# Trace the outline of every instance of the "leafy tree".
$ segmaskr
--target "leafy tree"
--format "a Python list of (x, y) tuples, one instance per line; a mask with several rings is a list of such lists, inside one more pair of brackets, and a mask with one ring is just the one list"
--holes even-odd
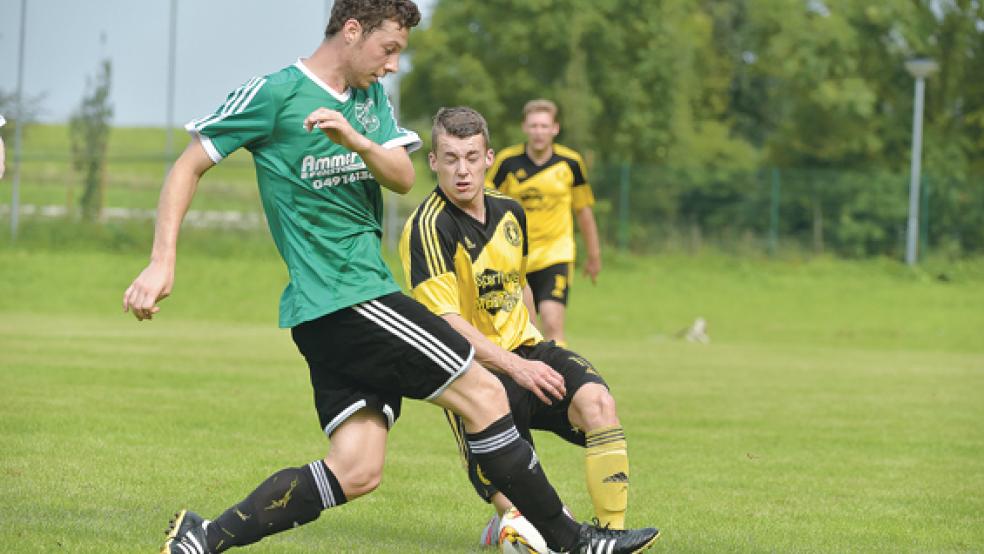
[(82, 173), (84, 185), (84, 191), (80, 202), (83, 218), (90, 221), (98, 219), (104, 202), (105, 164), (113, 108), (109, 100), (111, 84), (111, 61), (106, 59), (101, 62), (99, 70), (94, 79), (87, 79), (87, 89), (78, 108), (71, 117), (69, 126), (74, 168)]
[(783, 170), (782, 229), (806, 237), (805, 243), (850, 255), (895, 254), (904, 213), (911, 130), (913, 82), (903, 63), (919, 53), (939, 60), (941, 71), (928, 80), (923, 164), (930, 184), (931, 239), (960, 251), (984, 248), (984, 191), (984, 43), (984, 0), (903, 0), (879, 3), (836, 0), (458, 0), (438, 2), (429, 28), (415, 34), (411, 44), (414, 69), (405, 81), (405, 114), (425, 122), (440, 105), (469, 104), (486, 115), (497, 148), (523, 139), (517, 122), (523, 103), (534, 97), (552, 97), (561, 106), (562, 142), (586, 152), (599, 198), (614, 206), (623, 163), (631, 164), (632, 214), (646, 226), (690, 226), (714, 236), (749, 230), (761, 233), (768, 218), (770, 166)]

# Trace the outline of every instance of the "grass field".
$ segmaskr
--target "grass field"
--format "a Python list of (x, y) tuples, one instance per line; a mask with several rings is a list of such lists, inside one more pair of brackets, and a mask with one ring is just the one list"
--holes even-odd
[[(630, 443), (632, 478), (629, 523), (658, 525), (665, 533), (655, 552), (984, 552), (984, 264), (976, 261), (913, 272), (891, 261), (749, 261), (712, 256), (609, 257), (599, 286), (576, 281), (569, 324), (573, 347), (599, 366), (613, 387)], [(3, 552), (155, 552), (170, 513), (186, 505), (213, 517), (278, 468), (303, 464), (322, 455), (327, 444), (317, 425), (304, 365), (285, 331), (275, 329), (276, 305), (285, 272), (263, 235), (226, 235), (211, 241), (204, 232), (189, 234), (179, 261), (177, 288), (155, 321), (138, 323), (120, 310), (121, 292), (146, 261), (146, 242), (111, 249), (98, 243), (46, 241), (28, 232), (17, 246), (0, 246), (0, 547)], [(265, 540), (250, 551), (276, 553), (343, 552), (478, 552), (474, 545), (489, 510), (474, 497), (438, 409), (410, 402), (392, 435), (383, 486), (371, 496), (326, 513), (313, 525)], [(590, 518), (580, 452), (543, 434), (537, 442), (548, 473), (576, 514)], [(708, 319), (713, 342), (706, 346), (684, 343), (673, 336), (699, 315)]]

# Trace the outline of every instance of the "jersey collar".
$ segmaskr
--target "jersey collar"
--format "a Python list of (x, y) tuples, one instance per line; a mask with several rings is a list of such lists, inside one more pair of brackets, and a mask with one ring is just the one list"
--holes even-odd
[(306, 66), (303, 58), (298, 58), (294, 65), (312, 81), (327, 92), (334, 98), (343, 104), (351, 98), (351, 87), (347, 87), (342, 93), (336, 91), (323, 81)]

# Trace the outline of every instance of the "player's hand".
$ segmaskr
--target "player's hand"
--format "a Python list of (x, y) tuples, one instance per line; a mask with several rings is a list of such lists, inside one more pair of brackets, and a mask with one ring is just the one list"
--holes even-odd
[(564, 398), (566, 391), (563, 378), (560, 374), (544, 362), (524, 359), (517, 356), (517, 360), (508, 371), (509, 375), (522, 387), (532, 392), (543, 402), (548, 405), (552, 404), (550, 397), (560, 400)]
[(597, 284), (597, 277), (601, 270), (602, 266), (601, 257), (588, 257), (583, 270), (584, 275), (590, 278), (593, 284)]
[(123, 312), (131, 311), (138, 321), (146, 319), (152, 319), (153, 315), (159, 312), (160, 308), (157, 303), (169, 296), (172, 290), (174, 278), (174, 267), (170, 264), (151, 262), (138, 276), (126, 290), (123, 297)]
[(319, 108), (306, 117), (303, 123), (306, 130), (310, 132), (314, 129), (319, 129), (333, 142), (340, 145), (353, 152), (363, 152), (371, 146), (371, 141), (363, 135), (357, 132), (340, 112), (326, 108)]

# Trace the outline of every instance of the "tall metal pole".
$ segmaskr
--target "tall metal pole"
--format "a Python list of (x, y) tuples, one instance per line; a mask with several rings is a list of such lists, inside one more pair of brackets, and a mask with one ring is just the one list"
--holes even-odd
[(628, 161), (623, 161), (620, 174), (619, 199), (619, 220), (617, 241), (619, 250), (624, 252), (628, 250), (629, 244), (630, 223), (629, 218), (630, 198), (629, 200), (631, 183), (630, 176), (630, 171), (631, 167)]
[[(384, 234), (386, 247), (391, 251), (395, 251), (398, 245), (399, 233), (399, 198), (397, 194), (390, 191), (384, 191)], [(399, 70), (385, 77), (384, 83), (386, 87), (393, 110), (394, 117), (399, 124), (401, 115), (400, 106), (400, 83), (403, 71)]]
[(913, 134), (911, 154), (910, 175), (909, 206), (906, 251), (906, 263), (913, 266), (917, 260), (917, 253), (919, 218), (921, 161), (925, 83), (925, 77), (919, 76), (915, 80), (915, 96), (913, 116)]
[(913, 131), (910, 172), (909, 208), (907, 231), (906, 254), (905, 260), (908, 265), (914, 265), (917, 260), (919, 229), (919, 218), (921, 163), (925, 85), (925, 79), (938, 70), (938, 65), (933, 59), (918, 57), (905, 62), (905, 68), (915, 79), (913, 119)]
[(174, 157), (174, 109), (176, 64), (176, 39), (177, 17), (177, 0), (170, 0), (170, 9), (169, 37), (168, 48), (168, 69), (166, 103), (166, 135), (165, 158), (165, 174), (169, 171)]
[(18, 231), (19, 219), (20, 188), (21, 172), (22, 129), (25, 123), (23, 104), (23, 79), (25, 52), (26, 20), (27, 0), (22, 0), (21, 7), (19, 50), (16, 96), (17, 115), (14, 142), (14, 176), (12, 189), (11, 212), (11, 240), (16, 240)]
[(780, 172), (778, 168), (774, 167), (771, 172), (771, 189), (770, 212), (770, 227), (768, 245), (769, 255), (773, 256), (777, 253), (778, 243), (779, 211), (781, 181), (780, 180)]

